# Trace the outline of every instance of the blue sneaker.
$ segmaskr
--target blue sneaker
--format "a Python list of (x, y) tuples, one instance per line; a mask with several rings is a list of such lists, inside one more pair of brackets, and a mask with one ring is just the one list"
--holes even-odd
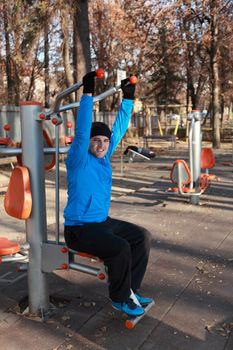
[(141, 307), (137, 305), (130, 299), (129, 298), (127, 302), (119, 303), (121, 302), (112, 302), (112, 306), (116, 309), (125, 313), (126, 314), (130, 316), (136, 317), (141, 315), (145, 313), (144, 309)]
[(139, 303), (143, 306), (145, 306), (149, 304), (153, 301), (153, 299), (148, 297), (144, 297), (142, 296), (137, 292), (138, 293), (134, 293)]

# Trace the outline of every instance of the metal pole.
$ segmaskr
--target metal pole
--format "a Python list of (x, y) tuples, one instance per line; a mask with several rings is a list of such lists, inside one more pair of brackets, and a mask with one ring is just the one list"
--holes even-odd
[(98, 276), (98, 274), (100, 270), (101, 269), (85, 265), (80, 263), (70, 262), (69, 264), (69, 268), (73, 270), (79, 271), (85, 273), (96, 276)]
[(121, 138), (121, 150), (120, 165), (120, 175), (123, 176), (123, 141)]
[[(0, 148), (0, 155), (5, 155), (12, 156), (21, 155), (22, 153), (22, 148), (8, 148), (2, 147), (4, 148)], [(48, 147), (43, 149), (44, 154), (52, 154), (56, 153), (56, 148), (50, 147)], [(59, 154), (65, 154), (69, 151), (70, 147), (71, 146), (67, 146), (65, 147), (59, 147)]]
[(201, 122), (200, 124), (201, 119), (201, 115), (199, 111), (195, 111), (194, 113), (194, 117), (193, 136), (192, 148), (193, 158), (193, 180), (197, 188), (198, 186), (199, 188), (199, 178), (201, 170)]
[(59, 175), (59, 135), (60, 125), (56, 125), (58, 126), (55, 126), (55, 146), (56, 150), (55, 154), (56, 158), (56, 188), (55, 193), (56, 199), (55, 197), (56, 204), (55, 208), (56, 220), (56, 233), (55, 231), (56, 239), (56, 244), (59, 244), (60, 218), (60, 196), (59, 189), (60, 187), (59, 180), (60, 182)]
[[(201, 142), (202, 138), (201, 133), (201, 121), (202, 117), (200, 111), (198, 110), (194, 110), (193, 113), (194, 122), (193, 126), (192, 137), (192, 151), (191, 149), (193, 164), (193, 172), (192, 170), (193, 178), (193, 183), (195, 190), (195, 192), (199, 192), (199, 179), (201, 171)], [(192, 196), (191, 194), (191, 199), (190, 199), (192, 204), (199, 204), (199, 196)]]
[(190, 182), (189, 188), (192, 189), (193, 189), (193, 147), (192, 149), (193, 141), (193, 134), (194, 120), (192, 116), (192, 114), (190, 114), (190, 118), (189, 131), (188, 143), (189, 155), (189, 164), (191, 177)]
[(56, 98), (55, 103), (53, 110), (56, 114), (59, 110), (60, 104), (62, 100), (63, 99), (67, 96), (76, 91), (83, 85), (82, 82), (79, 82), (73, 85), (74, 86), (69, 87), (58, 94)]
[(32, 212), (29, 218), (26, 222), (26, 238), (30, 246), (29, 253), (28, 278), (29, 308), (29, 312), (35, 314), (43, 314), (49, 311), (49, 297), (47, 275), (41, 270), (42, 260), (41, 241), (47, 241), (46, 205), (45, 194), (44, 156), (43, 151), (42, 121), (37, 120), (37, 116), (41, 111), (41, 104), (38, 102), (21, 102), (20, 108), (21, 126), (23, 161), (23, 165), (29, 169), (33, 205), (32, 206)]

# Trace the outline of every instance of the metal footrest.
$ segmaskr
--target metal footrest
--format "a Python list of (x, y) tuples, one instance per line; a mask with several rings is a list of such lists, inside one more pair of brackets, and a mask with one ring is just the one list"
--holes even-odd
[[(95, 276), (102, 281), (107, 281), (107, 275), (106, 270), (100, 259), (97, 258), (89, 254), (78, 252), (71, 250), (63, 244), (57, 244), (54, 242), (42, 242), (42, 271), (45, 272), (50, 273), (55, 270), (68, 270), (70, 269)], [(74, 256), (76, 255), (82, 257), (88, 258), (92, 260), (99, 261), (101, 266), (96, 267), (74, 261)]]

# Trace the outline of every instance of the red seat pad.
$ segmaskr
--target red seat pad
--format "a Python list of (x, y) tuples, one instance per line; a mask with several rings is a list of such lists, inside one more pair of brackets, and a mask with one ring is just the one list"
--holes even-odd
[(16, 242), (11, 241), (4, 237), (0, 237), (0, 255), (6, 255), (15, 254), (20, 251), (20, 245)]

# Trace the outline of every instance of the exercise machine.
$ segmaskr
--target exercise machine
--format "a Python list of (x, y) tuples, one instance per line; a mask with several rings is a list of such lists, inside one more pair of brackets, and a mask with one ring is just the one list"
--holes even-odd
[(124, 156), (127, 156), (128, 154), (128, 160), (129, 162), (133, 162), (136, 156), (145, 160), (150, 160), (155, 157), (155, 153), (152, 151), (148, 149), (142, 147), (138, 147), (133, 145), (132, 146), (128, 146), (124, 152)]
[[(70, 250), (63, 242), (60, 242), (59, 231), (59, 155), (68, 153), (69, 146), (59, 147), (59, 127), (62, 122), (61, 112), (79, 106), (79, 102), (64, 106), (60, 106), (62, 100), (71, 93), (79, 89), (83, 83), (78, 83), (59, 93), (55, 101), (54, 108), (44, 114), (41, 103), (32, 101), (28, 101), (20, 103), (20, 112), (22, 143), (20, 148), (10, 148), (6, 147), (0, 149), (0, 155), (20, 155), (22, 159), (22, 165), (15, 168), (12, 173), (4, 202), (6, 212), (13, 217), (21, 220), (25, 220), (26, 228), (26, 243), (22, 245), (11, 241), (4, 237), (0, 237), (0, 262), (20, 262), (20, 269), (28, 272), (28, 286), (29, 304), (25, 312), (32, 314), (40, 315), (45, 321), (54, 310), (54, 306), (50, 303), (48, 283), (48, 274), (55, 270), (67, 270), (71, 269), (96, 276), (102, 281), (107, 281), (107, 271), (100, 260), (100, 267), (95, 267), (75, 262), (75, 254), (87, 258), (97, 258), (87, 254)], [(56, 212), (56, 220), (55, 239), (49, 242), (47, 235), (46, 208), (44, 164), (44, 154), (55, 154), (56, 174), (56, 184), (55, 188), (56, 198), (55, 208)], [(55, 148), (51, 147), (44, 147), (43, 140), (43, 120), (50, 120), (56, 128), (55, 135)], [(120, 90), (120, 86), (116, 86), (95, 97), (94, 102), (98, 101)], [(142, 317), (128, 320), (130, 325), (125, 327), (133, 328)], [(153, 305), (153, 302), (145, 310), (145, 315)], [(102, 71), (98, 71), (96, 77), (102, 77)]]
[[(179, 186), (168, 189), (170, 191), (178, 193), (183, 197), (188, 197), (191, 204), (199, 204), (200, 197), (208, 187), (210, 185), (210, 181), (216, 179), (215, 175), (209, 175), (209, 169), (214, 167), (215, 163), (215, 160), (213, 152), (211, 148), (202, 148), (201, 144), (202, 138), (201, 129), (202, 113), (198, 110), (194, 110), (188, 114), (188, 120), (190, 121), (189, 128), (189, 138), (188, 142), (189, 148), (189, 165), (182, 159), (176, 160), (173, 164), (172, 169), (170, 174), (170, 178), (173, 184)], [(205, 173), (201, 174), (201, 169), (205, 169)]]

